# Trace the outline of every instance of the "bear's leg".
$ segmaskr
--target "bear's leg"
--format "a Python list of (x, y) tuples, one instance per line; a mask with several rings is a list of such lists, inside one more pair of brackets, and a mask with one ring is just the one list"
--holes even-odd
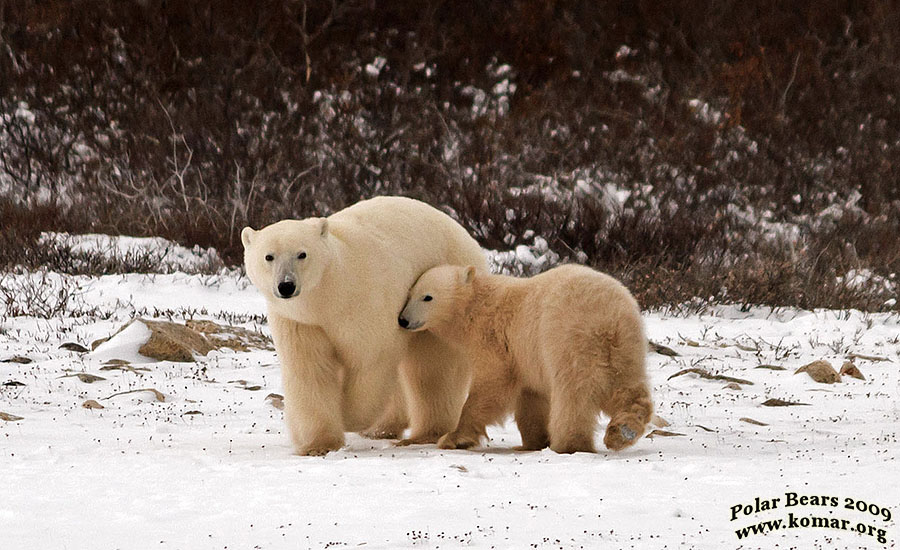
[(360, 434), (370, 439), (395, 439), (400, 437), (408, 424), (408, 420), (406, 410), (406, 405), (400, 385), (397, 385), (391, 396), (390, 400), (386, 409), (372, 425), (368, 429)]
[(470, 375), (464, 354), (442, 342), (432, 334), (424, 332), (415, 334), (410, 340), (406, 355), (400, 365), (400, 373), (407, 405), (410, 431), (409, 438), (401, 441), (397, 445), (433, 443), (456, 426), (466, 395)]
[(653, 412), (653, 405), (646, 383), (639, 384), (615, 389), (610, 396), (603, 404), (603, 410), (610, 418), (604, 439), (605, 446), (611, 450), (618, 451), (635, 443), (643, 434)]
[(595, 406), (591, 384), (581, 374), (584, 370), (575, 365), (570, 369), (556, 369), (551, 384), (550, 411), (549, 418), (550, 448), (557, 453), (595, 452), (593, 439), (599, 411)]
[(343, 421), (341, 410), (342, 392), (340, 380), (342, 368), (329, 341), (322, 330), (275, 317), (270, 315), (270, 327), (282, 367), (284, 394), (284, 415), (297, 455), (323, 455), (330, 451), (339, 449), (344, 444)]
[(550, 442), (548, 430), (549, 402), (546, 396), (526, 388), (519, 394), (515, 412), (515, 420), (522, 439), (522, 445), (515, 448), (515, 450), (531, 451), (540, 450), (548, 446)]
[(440, 438), (437, 447), (445, 449), (465, 449), (478, 445), (482, 437), (486, 436), (486, 426), (500, 421), (510, 410), (511, 401), (519, 391), (518, 383), (511, 367), (502, 367), (498, 368), (494, 365), (480, 365), (476, 364), (472, 366), (476, 375), (471, 385), (468, 397), (463, 407), (456, 429)]

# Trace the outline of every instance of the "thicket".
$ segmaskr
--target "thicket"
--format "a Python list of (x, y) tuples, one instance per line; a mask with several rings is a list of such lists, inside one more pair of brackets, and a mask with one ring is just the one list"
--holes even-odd
[(229, 263), (240, 262), (240, 228), (288, 217), (322, 216), (374, 194), (404, 194), (444, 207), (489, 248), (506, 249), (543, 237), (563, 261), (581, 261), (623, 278), (645, 306), (699, 299), (778, 305), (892, 308), (900, 262), (900, 5), (894, 1), (552, 1), (230, 1), (0, 0), (0, 266), (39, 264), (54, 254), (36, 251), (39, 233), (48, 230), (165, 236), (189, 245), (215, 246)]

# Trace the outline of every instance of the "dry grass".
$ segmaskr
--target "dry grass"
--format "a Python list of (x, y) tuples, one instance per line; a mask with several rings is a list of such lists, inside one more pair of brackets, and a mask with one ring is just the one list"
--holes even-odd
[[(506, 249), (542, 236), (563, 261), (582, 261), (625, 279), (646, 306), (701, 300), (879, 310), (892, 295), (877, 285), (850, 288), (837, 278), (862, 269), (895, 284), (900, 265), (900, 143), (896, 90), (900, 88), (900, 15), (889, 0), (874, 0), (849, 7), (836, 0), (809, 2), (631, 3), (525, 0), (509, 3), (314, 1), (268, 3), (263, 11), (245, 2), (127, 3), (24, 0), (0, 5), (0, 161), (0, 178), (8, 190), (0, 205), (0, 266), (44, 266), (66, 272), (152, 271), (153, 258), (117, 259), (112, 265), (46, 248), (36, 238), (45, 230), (166, 237), (188, 245), (213, 246), (231, 265), (241, 262), (239, 228), (284, 218), (326, 214), (376, 194), (405, 194), (445, 207), (488, 248)], [(797, 233), (787, 241), (766, 231), (779, 223)]]

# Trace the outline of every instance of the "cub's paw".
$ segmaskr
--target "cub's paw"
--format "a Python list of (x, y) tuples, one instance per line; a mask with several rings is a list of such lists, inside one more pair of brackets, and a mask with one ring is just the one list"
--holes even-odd
[(614, 451), (619, 451), (634, 444), (644, 432), (644, 428), (637, 421), (624, 421), (620, 422), (611, 422), (606, 431), (604, 439), (604, 443), (607, 448)]
[(441, 437), (437, 443), (438, 448), (445, 449), (468, 449), (477, 446), (480, 442), (478, 436), (469, 436), (455, 432), (451, 432)]

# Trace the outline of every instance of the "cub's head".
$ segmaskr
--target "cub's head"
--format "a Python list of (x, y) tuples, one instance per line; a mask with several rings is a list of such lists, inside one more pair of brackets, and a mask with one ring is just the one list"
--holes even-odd
[(475, 277), (475, 268), (471, 266), (465, 267), (446, 265), (430, 269), (421, 275), (410, 291), (406, 304), (397, 321), (402, 328), (412, 331), (439, 329), (447, 323), (456, 322), (459, 302), (465, 295)]
[(263, 294), (267, 299), (282, 300), (289, 300), (313, 289), (319, 282), (331, 258), (331, 254), (328, 245), (328, 223), (326, 218), (311, 218), (303, 220), (285, 220), (275, 223), (257, 231), (247, 226), (242, 230), (241, 237), (245, 252), (245, 267), (248, 275), (252, 282)]

